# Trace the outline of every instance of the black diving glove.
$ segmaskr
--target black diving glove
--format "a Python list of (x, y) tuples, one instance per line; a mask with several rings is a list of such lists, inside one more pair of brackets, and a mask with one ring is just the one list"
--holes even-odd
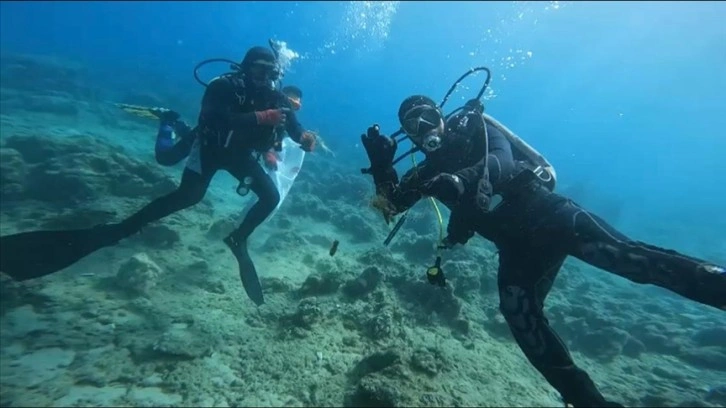
[(422, 185), (422, 192), (426, 195), (435, 197), (448, 206), (456, 206), (459, 202), (465, 190), (463, 182), (458, 176), (446, 173), (441, 173)]
[(367, 133), (361, 135), (361, 140), (371, 164), (370, 168), (361, 170), (364, 173), (384, 172), (392, 168), (394, 155), (397, 149), (397, 144), (395, 140), (380, 134), (380, 130), (379, 125), (375, 124), (367, 129)]
[(464, 245), (473, 237), (475, 233), (471, 219), (467, 217), (467, 212), (460, 208), (452, 210), (449, 218), (449, 222), (447, 226), (447, 235), (442, 242), (441, 245), (444, 249), (452, 249), (456, 244)]

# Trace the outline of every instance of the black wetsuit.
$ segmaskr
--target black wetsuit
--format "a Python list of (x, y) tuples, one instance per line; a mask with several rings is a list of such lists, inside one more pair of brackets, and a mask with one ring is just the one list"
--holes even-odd
[[(162, 123), (157, 134), (157, 140), (155, 146), (155, 158), (158, 163), (164, 166), (173, 166), (179, 163), (190, 154), (196, 135), (193, 128), (183, 121), (177, 120), (170, 123)], [(276, 128), (278, 134), (274, 148), (278, 150), (280, 146), (280, 141), (284, 138), (286, 129), (281, 128)], [(177, 141), (171, 140), (171, 135), (172, 132), (176, 133)]]
[[(272, 181), (258, 162), (258, 154), (269, 150), (278, 143), (276, 131), (273, 126), (258, 125), (255, 112), (270, 109), (287, 108), (285, 128), (293, 140), (300, 142), (303, 130), (283, 93), (271, 89), (246, 87), (240, 78), (232, 76), (223, 76), (212, 81), (204, 94), (197, 127), (181, 141), (192, 142), (190, 158), (183, 173), (181, 183), (175, 191), (155, 200), (121, 223), (125, 235), (131, 235), (149, 223), (195, 204), (202, 200), (213, 177), (218, 170), (226, 170), (242, 183), (245, 178), (251, 178), (250, 188), (259, 198), (233, 235), (237, 241), (245, 240), (264, 219), (272, 212), (279, 202), (279, 194)], [(184, 153), (183, 146), (177, 152), (180, 156)]]
[[(448, 240), (464, 244), (476, 233), (496, 244), (499, 251), (498, 284), (501, 310), (517, 342), (529, 360), (560, 393), (565, 401), (576, 406), (601, 406), (610, 404), (601, 395), (588, 375), (575, 365), (565, 345), (550, 326), (543, 312), (544, 301), (560, 268), (569, 254), (592, 265), (635, 282), (660, 286), (697, 302), (719, 308), (726, 309), (726, 277), (704, 261), (630, 239), (610, 226), (605, 221), (568, 199), (544, 188), (533, 173), (514, 161), (510, 144), (504, 135), (494, 126), (487, 126), (489, 139), (489, 156), (488, 169), (492, 192), (503, 197), (501, 204), (490, 211), (483, 211), (474, 198), (483, 191), (480, 187), (484, 163), (479, 141), (463, 140), (466, 134), (481, 140), (481, 132), (472, 120), (468, 131), (453, 132), (447, 127), (447, 136), (454, 136), (456, 146), (446, 146), (428, 157), (419, 168), (408, 171), (399, 184), (392, 169), (374, 176), (379, 193), (385, 194), (399, 213), (405, 211), (422, 198), (421, 187), (425, 181), (440, 173), (453, 173), (460, 176), (467, 188), (461, 200), (454, 204), (444, 202), (452, 211), (448, 226)], [(427, 195), (437, 196), (436, 192), (427, 191)]]

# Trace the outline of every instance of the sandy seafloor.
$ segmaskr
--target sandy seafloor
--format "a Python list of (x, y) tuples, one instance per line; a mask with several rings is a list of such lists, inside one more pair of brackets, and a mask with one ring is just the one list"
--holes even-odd
[[(251, 246), (268, 302), (258, 309), (243, 293), (234, 259), (220, 240), (239, 220), (247, 199), (236, 196), (232, 177), (219, 174), (203, 202), (154, 224), (115, 247), (103, 249), (55, 275), (22, 284), (2, 279), (0, 330), (0, 406), (362, 406), (563, 406), (556, 393), (522, 356), (497, 309), (496, 254), (480, 237), (446, 255), (444, 266), (451, 284), (447, 291), (427, 285), (422, 274), (433, 258), (432, 248), (438, 229), (427, 203), (421, 203), (389, 249), (380, 245), (388, 229), (367, 204), (372, 188), (369, 180), (340, 161), (319, 153), (309, 157), (295, 186), (279, 212), (252, 236)], [(58, 62), (38, 58), (4, 57), (0, 117), (2, 179), (0, 218), (2, 235), (37, 228), (79, 228), (122, 219), (153, 198), (173, 190), (183, 167), (164, 168), (153, 162), (154, 123), (134, 119), (88, 89), (68, 65), (58, 76)], [(589, 372), (606, 396), (631, 406), (726, 406), (726, 324), (722, 313), (649, 287), (638, 286), (570, 259), (562, 271), (547, 302), (549, 319), (571, 349), (576, 362)], [(41, 83), (20, 80), (17, 71), (30, 75), (57, 74)], [(327, 253), (333, 239), (342, 242), (334, 258)]]

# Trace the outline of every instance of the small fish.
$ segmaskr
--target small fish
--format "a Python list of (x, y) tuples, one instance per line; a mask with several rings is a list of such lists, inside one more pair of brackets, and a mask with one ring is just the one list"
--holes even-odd
[(330, 256), (334, 256), (337, 251), (339, 243), (339, 241), (338, 240), (334, 240), (331, 247), (329, 252)]

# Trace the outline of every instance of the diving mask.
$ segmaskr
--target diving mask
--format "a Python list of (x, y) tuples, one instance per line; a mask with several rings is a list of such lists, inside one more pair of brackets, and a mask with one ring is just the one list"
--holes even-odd
[(402, 126), (403, 130), (413, 142), (426, 152), (432, 152), (439, 149), (442, 143), (441, 135), (444, 129), (444, 123), (442, 114), (436, 107), (425, 105), (417, 105), (403, 115)]
[(301, 99), (298, 97), (288, 95), (287, 97), (293, 109), (293, 110), (297, 111), (301, 109)]
[(280, 78), (281, 73), (276, 64), (260, 60), (261, 61), (256, 61), (249, 65), (245, 73), (245, 74), (256, 86), (269, 86)]

